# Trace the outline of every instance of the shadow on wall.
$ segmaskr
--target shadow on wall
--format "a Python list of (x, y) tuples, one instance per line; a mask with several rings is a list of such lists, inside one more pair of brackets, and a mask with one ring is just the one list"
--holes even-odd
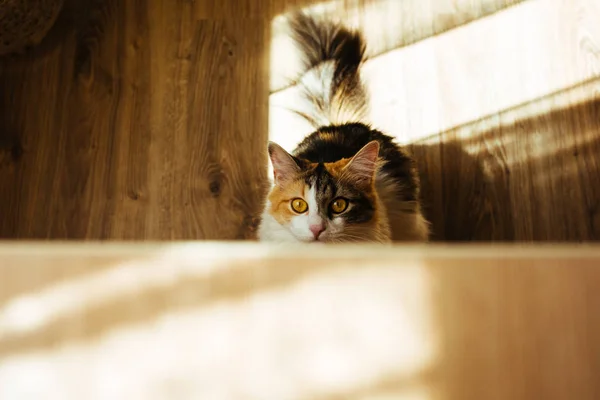
[(418, 142), (409, 146), (419, 165), (422, 182), (422, 196), (425, 210), (433, 226), (433, 240), (464, 241), (582, 241), (597, 240), (600, 235), (600, 161), (596, 158), (600, 151), (600, 98), (589, 96), (597, 91), (598, 79), (545, 97)]

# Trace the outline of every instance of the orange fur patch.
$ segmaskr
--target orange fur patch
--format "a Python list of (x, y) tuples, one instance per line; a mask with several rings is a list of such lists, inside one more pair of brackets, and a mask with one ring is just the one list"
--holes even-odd
[(324, 165), (326, 169), (333, 177), (338, 178), (341, 176), (343, 168), (345, 167), (350, 160), (351, 159), (342, 159), (332, 163), (325, 163)]
[(319, 132), (319, 138), (324, 141), (326, 141), (333, 142), (338, 140), (338, 134), (334, 132)]
[(293, 211), (290, 206), (290, 201), (295, 198), (299, 197), (305, 199), (305, 191), (306, 187), (303, 180), (295, 180), (283, 187), (275, 186), (269, 195), (268, 198), (271, 204), (269, 211), (280, 224), (288, 224), (292, 218), (298, 214)]

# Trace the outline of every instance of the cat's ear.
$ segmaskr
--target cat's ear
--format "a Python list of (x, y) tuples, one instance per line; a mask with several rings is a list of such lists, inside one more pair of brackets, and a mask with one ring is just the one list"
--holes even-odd
[(287, 152), (287, 151), (277, 144), (273, 142), (269, 142), (268, 147), (268, 152), (273, 166), (274, 178), (276, 185), (284, 182), (288, 179), (293, 177), (300, 172), (300, 167), (294, 157)]
[(348, 174), (352, 177), (353, 181), (360, 185), (371, 185), (373, 181), (377, 167), (377, 163), (380, 145), (377, 141), (371, 141), (357, 152), (344, 168), (344, 172)]

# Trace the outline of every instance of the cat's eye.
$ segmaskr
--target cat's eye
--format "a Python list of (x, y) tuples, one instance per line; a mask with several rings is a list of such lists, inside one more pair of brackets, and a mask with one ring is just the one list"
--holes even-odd
[(296, 212), (300, 214), (305, 213), (308, 208), (308, 204), (303, 199), (299, 198), (296, 198), (291, 201), (291, 208)]
[(348, 202), (346, 199), (342, 198), (336, 198), (335, 200), (331, 202), (330, 207), (332, 212), (336, 214), (338, 214), (342, 213), (346, 210), (348, 206)]

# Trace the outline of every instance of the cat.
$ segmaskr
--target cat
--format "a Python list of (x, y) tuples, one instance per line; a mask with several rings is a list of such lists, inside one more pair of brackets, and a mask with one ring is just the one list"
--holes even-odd
[(366, 120), (368, 109), (368, 97), (360, 76), (360, 68), (365, 60), (366, 45), (362, 34), (329, 19), (314, 17), (302, 12), (296, 12), (289, 17), (290, 36), (302, 55), (305, 72), (299, 82), (307, 109), (294, 111), (309, 121), (316, 130), (303, 139), (291, 154), (274, 142), (268, 142), (268, 153), (273, 169), (273, 184), (268, 194), (258, 228), (258, 240), (268, 242), (320, 242), (329, 243), (362, 242), (390, 243), (400, 241), (426, 242), (429, 237), (429, 223), (422, 214), (419, 196), (419, 180), (415, 161), (387, 135), (372, 128)]

